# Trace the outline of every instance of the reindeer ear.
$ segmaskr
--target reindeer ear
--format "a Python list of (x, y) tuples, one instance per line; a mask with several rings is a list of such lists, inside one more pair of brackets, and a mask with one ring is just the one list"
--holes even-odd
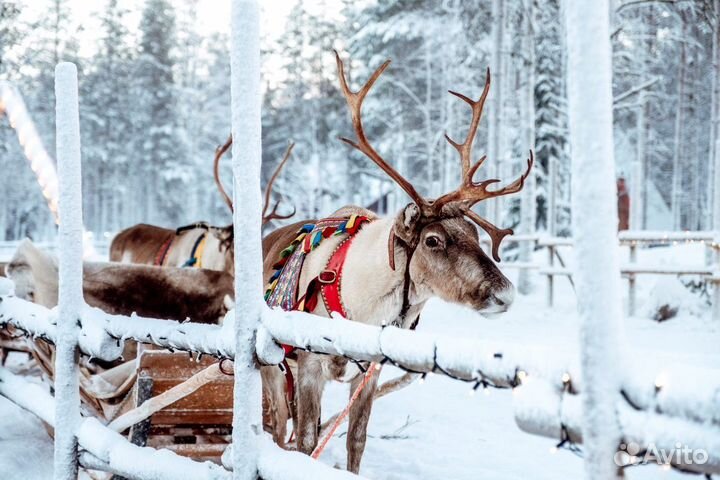
[(233, 240), (233, 233), (234, 233), (232, 224), (228, 227), (214, 228), (212, 231), (213, 235), (219, 240), (222, 246), (227, 247)]
[(413, 239), (417, 232), (417, 228), (421, 217), (421, 212), (419, 207), (414, 203), (410, 203), (399, 213), (395, 220), (395, 223), (393, 228), (394, 234), (406, 243), (411, 244)]

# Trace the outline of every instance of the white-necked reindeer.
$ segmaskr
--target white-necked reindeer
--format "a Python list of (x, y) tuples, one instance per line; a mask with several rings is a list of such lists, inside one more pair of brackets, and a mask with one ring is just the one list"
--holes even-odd
[[(498, 250), (502, 239), (513, 230), (498, 228), (471, 210), (473, 206), (483, 200), (519, 192), (531, 170), (533, 159), (531, 150), (526, 172), (506, 187), (489, 190), (495, 179), (476, 182), (473, 177), (486, 158), (473, 162), (471, 158), (472, 147), (490, 85), (489, 69), (484, 90), (478, 102), (456, 92), (449, 92), (467, 103), (472, 108), (472, 117), (465, 141), (459, 144), (446, 135), (447, 140), (460, 154), (463, 180), (458, 188), (433, 200), (421, 196), (414, 187), (377, 153), (364, 134), (361, 113), (362, 103), (370, 89), (389, 64), (389, 60), (379, 67), (359, 91), (351, 92), (345, 77), (343, 63), (336, 51), (339, 81), (350, 111), (357, 140), (341, 139), (365, 154), (403, 189), (413, 201), (394, 217), (380, 218), (359, 207), (346, 207), (334, 213), (331, 217), (343, 217), (354, 213), (364, 215), (371, 219), (354, 237), (344, 260), (339, 288), (342, 304), (349, 320), (378, 326), (385, 324), (409, 328), (429, 298), (439, 297), (446, 301), (465, 305), (483, 314), (505, 312), (514, 300), (514, 287), (481, 248), (475, 223), (488, 233), (492, 240), (492, 256), (499, 262)], [(296, 383), (296, 429), (298, 449), (309, 455), (317, 446), (321, 399), (325, 383), (330, 380), (350, 381), (352, 393), (364, 378), (345, 358), (298, 351)], [(365, 445), (367, 425), (378, 374), (374, 376), (351, 407), (347, 440), (347, 469), (357, 474)], [(323, 272), (335, 282), (336, 270), (327, 274), (330, 260), (345, 236), (330, 236), (306, 256), (300, 275), (298, 292), (305, 292), (309, 284)], [(273, 265), (282, 251), (295, 238), (300, 227), (308, 221), (287, 226), (273, 232), (264, 239), (264, 272), (267, 279), (273, 272)], [(265, 385), (283, 385), (279, 370), (264, 368)], [(313, 313), (329, 317), (326, 301), (318, 301)], [(268, 377), (275, 375), (274, 383)]]

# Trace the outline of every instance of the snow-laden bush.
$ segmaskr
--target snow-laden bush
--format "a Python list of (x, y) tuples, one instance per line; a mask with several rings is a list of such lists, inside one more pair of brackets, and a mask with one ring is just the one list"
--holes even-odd
[(686, 314), (697, 316), (701, 314), (706, 307), (706, 303), (699, 295), (692, 292), (684, 285), (678, 277), (668, 276), (664, 276), (657, 279), (650, 291), (648, 297), (640, 310), (640, 315), (654, 320), (659, 322), (667, 320), (681, 314)]

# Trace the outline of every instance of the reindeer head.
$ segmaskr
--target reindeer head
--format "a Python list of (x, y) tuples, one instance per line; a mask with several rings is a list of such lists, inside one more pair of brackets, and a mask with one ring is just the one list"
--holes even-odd
[(361, 114), (362, 104), (367, 94), (379, 77), (390, 64), (389, 60), (380, 66), (360, 90), (354, 92), (350, 90), (344, 72), (344, 64), (335, 51), (341, 89), (349, 107), (357, 140), (342, 138), (343, 141), (365, 154), (408, 194), (413, 202), (400, 212), (396, 219), (388, 241), (390, 265), (394, 270), (394, 250), (397, 243), (406, 248), (408, 262), (407, 271), (420, 296), (435, 295), (452, 302), (464, 304), (488, 313), (505, 311), (513, 301), (515, 288), (480, 247), (477, 229), (467, 219), (478, 225), (491, 237), (493, 258), (499, 262), (499, 247), (504, 237), (512, 233), (512, 229), (500, 229), (473, 211), (472, 207), (483, 200), (520, 192), (535, 160), (531, 150), (525, 172), (510, 185), (490, 191), (489, 186), (500, 181), (493, 179), (476, 182), (473, 177), (485, 160), (485, 155), (475, 162), (471, 159), (472, 147), (490, 86), (490, 73), (488, 69), (484, 90), (479, 100), (475, 101), (457, 92), (449, 92), (467, 103), (472, 109), (472, 117), (468, 133), (463, 143), (456, 142), (446, 135), (446, 139), (458, 152), (461, 162), (461, 182), (458, 188), (435, 199), (429, 199), (420, 195), (414, 186), (381, 157), (369, 142), (364, 132)]

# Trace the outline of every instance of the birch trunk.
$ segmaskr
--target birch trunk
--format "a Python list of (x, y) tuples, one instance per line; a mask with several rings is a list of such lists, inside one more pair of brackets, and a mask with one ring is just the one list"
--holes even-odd
[(713, 181), (709, 182), (708, 193), (709, 202), (707, 206), (712, 208), (712, 217), (708, 223), (710, 227), (715, 230), (720, 230), (720, 0), (713, 0), (713, 6), (715, 13), (715, 19), (713, 37), (713, 79), (712, 102), (711, 151), (711, 167), (712, 177)]
[(584, 454), (586, 478), (593, 480), (609, 480), (623, 477), (613, 459), (621, 440), (616, 407), (620, 390), (619, 366), (621, 362), (622, 315), (617, 237), (617, 209), (613, 141), (612, 72), (608, 0), (597, 0), (593, 2), (566, 2), (568, 61), (568, 97), (572, 159), (572, 202), (576, 260), (575, 279), (580, 319), (581, 366), (584, 388), (582, 397)]
[[(523, 113), (523, 119), (525, 123), (525, 148), (535, 150), (535, 98), (534, 94), (535, 84), (535, 66), (534, 15), (534, 0), (524, 0), (525, 26), (523, 40), (524, 52), (527, 57), (527, 61), (525, 65), (526, 72), (525, 77), (527, 82), (526, 86)], [(535, 176), (534, 172), (527, 178), (522, 192), (521, 203), (521, 232), (527, 234), (533, 233), (535, 225)], [(526, 269), (520, 269), (518, 280), (518, 291), (522, 294), (529, 294), (531, 290), (530, 271)], [(526, 263), (531, 262), (532, 242), (525, 241), (520, 244), (520, 261)]]
[(550, 236), (557, 236), (557, 181), (558, 159), (554, 156), (551, 155), (548, 159), (549, 164), (548, 167), (547, 191), (548, 191), (547, 210), (546, 216), (547, 220), (547, 230)]
[(684, 40), (686, 30), (684, 20), (683, 22), (681, 47), (679, 63), (679, 73), (677, 103), (676, 109), (673, 157), (672, 207), (674, 231), (682, 229), (682, 173), (680, 167), (681, 144), (682, 144), (684, 125), (684, 105), (686, 74), (686, 46)]
[(426, 169), (427, 183), (427, 191), (434, 196), (435, 186), (433, 148), (433, 135), (431, 122), (432, 92), (432, 64), (431, 57), (432, 51), (429, 38), (425, 36), (424, 44), (425, 80), (425, 99), (423, 111), (424, 115), (425, 140), (426, 144), (426, 157), (427, 165)]
[[(500, 171), (499, 164), (501, 160), (501, 144), (502, 112), (503, 100), (502, 96), (503, 64), (502, 52), (504, 35), (504, 0), (493, 0), (492, 9), (492, 30), (493, 48), (491, 58), (491, 65), (492, 83), (490, 94), (491, 100), (490, 104), (488, 138), (488, 156), (493, 173), (492, 177), (497, 178)], [(500, 201), (496, 198), (492, 203), (492, 213), (488, 215), (493, 222), (497, 224), (500, 218)]]
[(639, 94), (639, 105), (636, 118), (637, 142), (636, 158), (634, 164), (632, 176), (632, 187), (630, 190), (630, 205), (631, 211), (630, 230), (642, 230), (645, 226), (644, 212), (645, 208), (646, 184), (646, 175), (645, 171), (646, 159), (647, 124), (646, 117), (646, 94), (644, 89)]

